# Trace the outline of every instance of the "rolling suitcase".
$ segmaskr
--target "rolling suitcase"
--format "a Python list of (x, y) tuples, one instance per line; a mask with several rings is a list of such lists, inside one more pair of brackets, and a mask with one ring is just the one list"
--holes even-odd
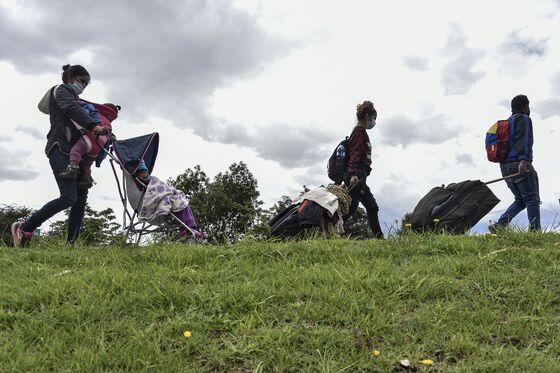
[(313, 227), (320, 227), (324, 216), (326, 215), (326, 210), (318, 204), (312, 201), (305, 200), (301, 203), (290, 206), (281, 212), (272, 219), (269, 224), (270, 228), (271, 236), (286, 238), (295, 237), (306, 229)]
[(519, 175), (515, 174), (485, 183), (479, 180), (469, 180), (433, 188), (426, 196), (421, 199), (411, 215), (410, 220), (411, 227), (415, 232), (438, 231), (444, 231), (449, 233), (458, 234), (466, 233), (497, 205), (500, 201), (486, 185)]

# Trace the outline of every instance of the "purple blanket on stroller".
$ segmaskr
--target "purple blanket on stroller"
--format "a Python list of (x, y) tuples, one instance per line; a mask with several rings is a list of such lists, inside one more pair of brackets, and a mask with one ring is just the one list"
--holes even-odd
[(142, 201), (142, 206), (138, 216), (140, 221), (144, 221), (153, 224), (158, 225), (164, 222), (167, 216), (172, 212), (178, 212), (187, 208), (189, 201), (183, 192), (182, 192), (153, 176), (150, 176), (149, 184), (148, 185)]

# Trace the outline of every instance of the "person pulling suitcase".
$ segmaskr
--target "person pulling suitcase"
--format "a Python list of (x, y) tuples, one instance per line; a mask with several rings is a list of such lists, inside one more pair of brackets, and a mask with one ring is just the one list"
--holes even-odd
[[(506, 182), (508, 187), (514, 195), (514, 201), (500, 217), (496, 223), (490, 225), (488, 229), (491, 233), (495, 233), (502, 228), (506, 227), (514, 218), (518, 214), (526, 208), (529, 221), (529, 231), (537, 231), (541, 230), (540, 219), (540, 203), (538, 174), (533, 166), (533, 128), (530, 114), (529, 99), (524, 95), (517, 95), (511, 101), (512, 116), (506, 121), (499, 121), (496, 125), (497, 143), (502, 131), (504, 136), (502, 156), (493, 154), (489, 151), (488, 156), (489, 160), (500, 163), (501, 172), (504, 177), (515, 174), (519, 176), (507, 178)], [(487, 150), (491, 149), (488, 145), (488, 133), (487, 136)]]
[(356, 113), (357, 119), (357, 123), (352, 132), (348, 140), (348, 162), (347, 171), (344, 177), (344, 181), (349, 190), (349, 194), (352, 199), (348, 214), (342, 219), (345, 221), (354, 214), (360, 202), (365, 207), (369, 226), (372, 231), (375, 238), (382, 239), (384, 238), (380, 225), (378, 215), (379, 208), (375, 199), (369, 187), (365, 181), (371, 172), (371, 152), (372, 146), (366, 130), (370, 130), (375, 127), (377, 116), (377, 112), (371, 101), (365, 101), (358, 105)]

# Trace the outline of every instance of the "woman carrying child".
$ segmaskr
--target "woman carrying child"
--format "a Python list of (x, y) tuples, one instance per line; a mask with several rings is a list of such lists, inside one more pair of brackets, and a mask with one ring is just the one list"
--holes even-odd
[(90, 82), (90, 76), (87, 70), (79, 65), (65, 66), (64, 75), (68, 80), (50, 89), (39, 105), (47, 105), (51, 125), (47, 137), (47, 144), (45, 150), (60, 193), (59, 197), (47, 203), (30, 217), (26, 222), (14, 222), (11, 228), (15, 247), (25, 246), (32, 236), (35, 229), (56, 214), (71, 207), (68, 219), (67, 242), (72, 243), (77, 239), (81, 226), (87, 201), (88, 189), (78, 189), (78, 179), (65, 179), (60, 177), (60, 173), (67, 169), (69, 162), (69, 155), (73, 146), (82, 136), (76, 125), (97, 135), (109, 135), (108, 127), (101, 127), (80, 105), (79, 96)]
[[(91, 176), (91, 167), (102, 149), (109, 139), (109, 135), (97, 135), (91, 131), (86, 131), (81, 137), (72, 147), (69, 154), (69, 164), (66, 170), (62, 171), (59, 176), (65, 179), (75, 179), (79, 177), (78, 184), (78, 189), (87, 189), (92, 187), (94, 182)], [(109, 103), (99, 105), (91, 103), (82, 99), (79, 99), (80, 106), (84, 109), (97, 124), (98, 126), (107, 127), (109, 131), (112, 131), (111, 122), (118, 117), (118, 111), (121, 110), (120, 106)], [(62, 76), (63, 83), (68, 83), (68, 72), (71, 65), (64, 65)]]

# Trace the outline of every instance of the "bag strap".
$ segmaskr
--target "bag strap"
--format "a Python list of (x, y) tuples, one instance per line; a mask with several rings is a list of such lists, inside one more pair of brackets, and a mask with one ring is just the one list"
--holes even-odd
[[(75, 129), (79, 132), (81, 136), (83, 136), (87, 134), (87, 130), (83, 127), (81, 126), (64, 113), (58, 104), (56, 100), (56, 90), (62, 85), (58, 85), (54, 87), (53, 86), (52, 91), (51, 98), (53, 99), (55, 104), (64, 116), (65, 115), (73, 124)], [(78, 101), (80, 100), (78, 97)]]

